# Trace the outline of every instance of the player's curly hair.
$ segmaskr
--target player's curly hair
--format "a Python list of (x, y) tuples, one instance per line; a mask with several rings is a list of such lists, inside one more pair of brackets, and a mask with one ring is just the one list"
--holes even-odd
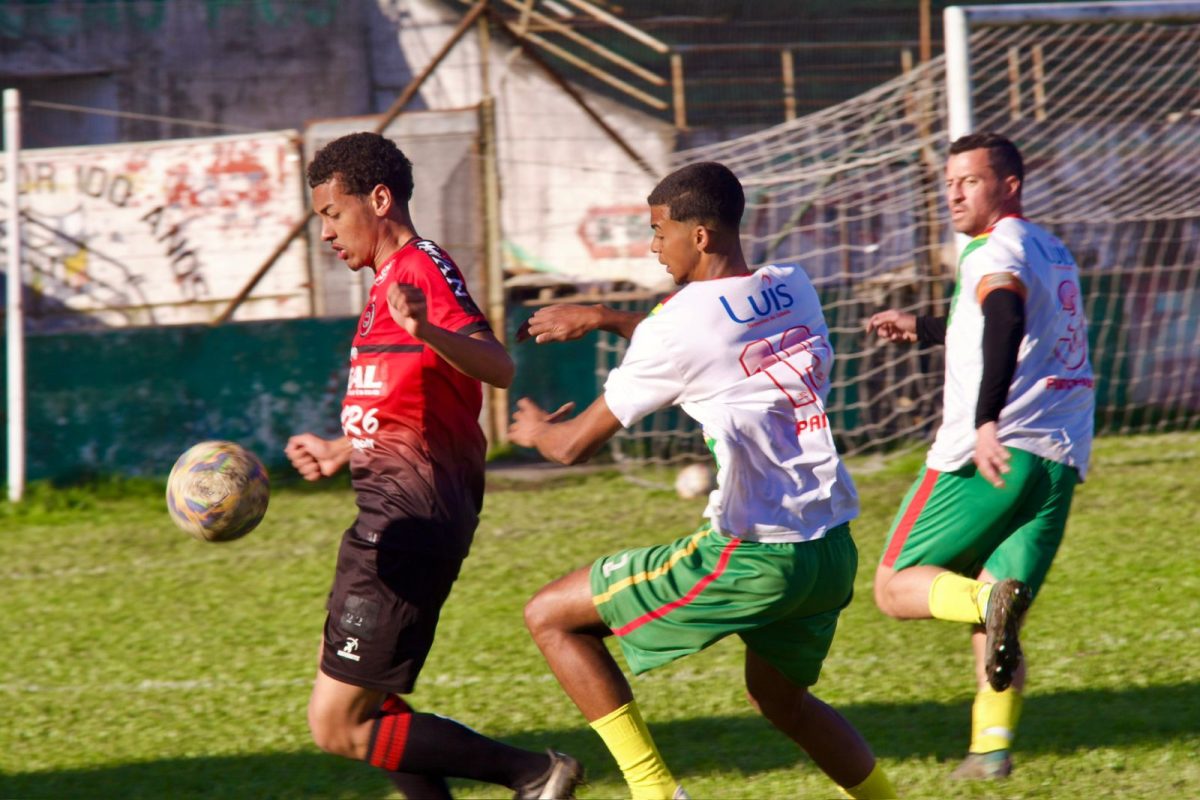
[(949, 149), (949, 155), (955, 155), (978, 149), (987, 149), (989, 165), (1000, 179), (1014, 175), (1023, 185), (1024, 181), (1024, 168), (1023, 159), (1018, 149), (1012, 141), (997, 133), (985, 131), (962, 136), (952, 142)]
[(308, 184), (312, 189), (338, 176), (342, 189), (348, 194), (362, 196), (368, 194), (379, 184), (387, 186), (397, 201), (407, 203), (411, 200), (413, 185), (412, 163), (392, 141), (376, 133), (361, 132), (346, 135), (332, 141), (317, 151), (307, 169)]
[(672, 221), (697, 222), (716, 228), (738, 229), (745, 206), (745, 195), (741, 183), (729, 168), (717, 162), (699, 162), (680, 168), (663, 178), (649, 195), (647, 201), (650, 206), (667, 205)]

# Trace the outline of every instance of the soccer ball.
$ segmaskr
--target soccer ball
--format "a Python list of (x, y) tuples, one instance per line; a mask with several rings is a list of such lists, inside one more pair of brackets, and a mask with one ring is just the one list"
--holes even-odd
[(257, 526), (266, 513), (269, 497), (269, 480), (265, 468), (256, 456), (236, 443), (216, 440), (201, 442), (191, 447), (176, 460), (168, 479), (166, 497), (168, 511), (176, 525), (197, 539), (216, 542), (230, 541), (244, 536)]
[(677, 474), (674, 486), (678, 495), (683, 498), (690, 499), (699, 497), (712, 491), (714, 478), (712, 470), (706, 463), (694, 463), (681, 468)]

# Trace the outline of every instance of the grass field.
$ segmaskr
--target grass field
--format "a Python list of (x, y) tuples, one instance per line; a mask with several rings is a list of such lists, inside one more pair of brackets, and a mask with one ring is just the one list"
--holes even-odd
[[(388, 782), (369, 767), (318, 753), (308, 738), (304, 713), (338, 536), (353, 514), (348, 488), (278, 487), (264, 525), (240, 542), (211, 546), (190, 540), (170, 526), (157, 485), (121, 482), (86, 489), (36, 490), (21, 508), (0, 504), (0, 627), (6, 652), (0, 686), (0, 798), (380, 798), (392, 796)], [(900, 623), (884, 618), (871, 603), (870, 581), (887, 525), (919, 463), (919, 455), (851, 464), (864, 506), (854, 531), (862, 554), (856, 598), (844, 617), (816, 694), (838, 707), (865, 733), (905, 797), (1104, 798), (1200, 798), (1200, 433), (1101, 439), (1088, 483), (1080, 488), (1063, 547), (1023, 637), (1031, 672), (1013, 779), (1001, 784), (960, 786), (946, 777), (966, 749), (972, 682), (966, 627), (938, 622)], [(669, 473), (646, 472), (636, 482), (615, 473), (590, 473), (535, 484), (500, 476), (491, 480), (484, 518), (413, 702), (519, 745), (566, 749), (584, 760), (592, 777), (581, 798), (620, 797), (625, 788), (607, 752), (554, 682), (520, 622), (523, 603), (544, 582), (620, 546), (668, 540), (691, 530), (703, 506), (668, 491)], [(667, 761), (695, 798), (833, 797), (832, 785), (792, 746), (751, 711), (741, 691), (741, 646), (730, 641), (632, 682)], [(457, 798), (505, 797), (496, 787), (458, 781)]]

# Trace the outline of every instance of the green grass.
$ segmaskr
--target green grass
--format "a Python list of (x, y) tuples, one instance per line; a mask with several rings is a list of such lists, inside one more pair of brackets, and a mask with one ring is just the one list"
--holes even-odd
[[(266, 522), (245, 540), (223, 545), (195, 543), (168, 522), (157, 483), (112, 481), (85, 488), (36, 490), (21, 508), (0, 504), (0, 637), (6, 647), (0, 689), (0, 798), (380, 798), (393, 796), (385, 779), (367, 766), (320, 754), (308, 739), (304, 713), (338, 536), (354, 513), (344, 481), (332, 491), (277, 486)], [(1100, 440), (1090, 480), (1079, 489), (1064, 544), (1024, 635), (1031, 675), (1012, 780), (998, 785), (953, 785), (946, 777), (965, 750), (973, 685), (965, 627), (938, 622), (900, 623), (885, 618), (872, 607), (870, 581), (887, 526), (919, 463), (919, 456), (851, 462), (864, 507), (854, 532), (862, 553), (857, 598), (847, 610), (817, 691), (862, 729), (905, 797), (1200, 797), (1200, 470), (1200, 433)], [(521, 746), (564, 748), (586, 761), (592, 778), (581, 798), (618, 797), (625, 791), (612, 760), (549, 674), (520, 622), (523, 603), (541, 584), (618, 547), (667, 540), (692, 530), (703, 503), (675, 498), (668, 473), (649, 471), (635, 481), (607, 472), (540, 483), (493, 479), (475, 546), (443, 617), (439, 638), (412, 701)], [(832, 786), (797, 750), (751, 711), (742, 693), (739, 643), (729, 641), (632, 682), (668, 764), (696, 798), (832, 797)], [(497, 787), (456, 781), (456, 797), (504, 797)]]

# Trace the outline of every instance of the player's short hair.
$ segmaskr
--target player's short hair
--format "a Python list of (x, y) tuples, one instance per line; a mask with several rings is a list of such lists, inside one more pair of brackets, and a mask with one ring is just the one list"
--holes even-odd
[(375, 133), (361, 132), (342, 136), (330, 142), (317, 151), (307, 169), (307, 180), (311, 189), (338, 177), (345, 193), (358, 196), (368, 195), (378, 184), (386, 185), (396, 200), (407, 204), (411, 199), (413, 188), (412, 163), (392, 140)]
[(1023, 185), (1024, 179), (1024, 165), (1021, 153), (1012, 141), (1001, 135), (993, 132), (979, 132), (962, 136), (952, 142), (949, 151), (949, 155), (956, 155), (978, 149), (988, 149), (989, 164), (998, 177), (1002, 179), (1014, 175)]
[(729, 168), (717, 162), (699, 162), (678, 169), (661, 180), (647, 198), (649, 206), (668, 206), (670, 219), (685, 222), (699, 222), (716, 228), (725, 227), (737, 230), (745, 207), (745, 196), (741, 183)]

